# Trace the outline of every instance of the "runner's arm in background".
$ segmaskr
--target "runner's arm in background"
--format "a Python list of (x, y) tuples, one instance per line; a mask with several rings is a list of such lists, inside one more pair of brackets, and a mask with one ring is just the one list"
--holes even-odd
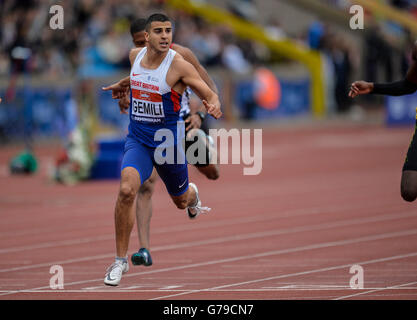
[(221, 117), (222, 113), (220, 109), (220, 102), (218, 96), (201, 78), (196, 70), (193, 65), (186, 61), (182, 58), (179, 58), (173, 63), (174, 67), (174, 72), (178, 73), (180, 79), (185, 85), (190, 87), (200, 98), (206, 108), (207, 112), (217, 119)]
[[(218, 90), (216, 85), (212, 79), (209, 75), (207, 71), (201, 64), (198, 59), (195, 55), (189, 48), (176, 44), (172, 45), (172, 49), (183, 56), (184, 60), (192, 64), (206, 84), (210, 87), (211, 90), (218, 94)], [(202, 124), (202, 119), (197, 112), (199, 111), (204, 114), (206, 111), (204, 107), (197, 108), (193, 108), (192, 104), (190, 99), (190, 107), (191, 115), (185, 120), (186, 126), (186, 131), (195, 128), (200, 128)]]
[[(127, 95), (129, 94), (130, 86), (130, 75), (113, 84), (109, 86), (101, 88), (103, 89), (101, 90), (107, 91), (111, 90), (112, 92), (112, 98), (115, 99), (122, 99)], [(132, 67), (137, 55), (140, 51), (143, 48), (135, 48), (130, 51), (129, 55), (129, 59)], [(120, 104), (119, 107), (120, 109)]]
[(400, 96), (414, 93), (417, 89), (417, 45), (415, 45), (413, 50), (412, 57), (412, 62), (405, 79), (398, 81), (390, 83), (385, 84), (381, 84), (363, 81), (357, 81), (352, 84), (349, 93), (349, 97), (353, 98), (359, 95), (366, 94), (380, 94), (394, 96)]
[(195, 55), (189, 48), (181, 46), (177, 44), (176, 43), (173, 47), (174, 50), (183, 56), (184, 60), (185, 60), (192, 64), (206, 84), (210, 87), (211, 90), (218, 94), (218, 90), (217, 87), (212, 79), (209, 75), (207, 71), (201, 64), (198, 59)]

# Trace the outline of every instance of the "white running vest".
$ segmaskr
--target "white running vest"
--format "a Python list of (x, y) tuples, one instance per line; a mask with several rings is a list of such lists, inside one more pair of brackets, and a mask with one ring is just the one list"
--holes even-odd
[(146, 69), (141, 66), (141, 62), (147, 51), (146, 46), (138, 54), (131, 69), (130, 76), (131, 92), (129, 133), (132, 134), (148, 145), (153, 146), (157, 145), (154, 140), (154, 136), (156, 131), (162, 128), (169, 128), (173, 130), (179, 120), (179, 113), (181, 106), (181, 95), (172, 89), (166, 82), (166, 76), (176, 53), (174, 50), (170, 49), (158, 68), (154, 69)]

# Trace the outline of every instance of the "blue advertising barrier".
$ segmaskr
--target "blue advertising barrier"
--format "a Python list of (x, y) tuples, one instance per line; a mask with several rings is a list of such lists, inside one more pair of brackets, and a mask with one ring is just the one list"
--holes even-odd
[[(0, 107), (0, 133), (12, 139), (26, 138), (35, 139), (39, 137), (58, 138), (65, 140), (71, 130), (77, 125), (77, 107), (72, 87), (59, 88), (43, 87), (26, 87), (17, 89), (15, 97), (12, 102), (3, 101)], [(100, 137), (96, 138), (97, 150), (94, 163), (91, 172), (91, 179), (116, 179), (120, 177), (120, 167), (122, 158), (125, 135), (129, 121), (129, 116), (120, 114), (117, 102), (111, 98), (111, 93), (103, 91), (97, 88), (96, 99), (98, 111), (99, 122), (114, 127), (117, 137)], [(280, 81), (281, 95), (276, 108), (266, 109), (256, 106), (253, 110), (253, 119), (258, 120), (290, 117), (310, 113), (310, 84), (309, 80), (287, 81)], [(253, 85), (251, 81), (239, 82), (236, 86), (236, 104), (243, 111), (251, 99), (253, 105)], [(0, 95), (4, 98), (5, 91), (0, 89)]]
[(124, 114), (120, 114), (119, 108), (118, 106), (118, 102), (111, 97), (111, 92), (99, 90), (97, 94), (97, 100), (99, 108), (99, 119), (101, 123), (116, 127), (121, 131), (126, 131), (129, 123), (129, 116)]
[[(310, 114), (311, 110), (310, 109), (311, 105), (310, 100), (310, 81), (307, 79), (292, 81), (280, 79), (281, 95), (280, 101), (278, 101), (276, 107), (272, 109), (265, 109), (255, 104), (250, 117), (254, 120), (260, 120), (286, 118), (307, 114)], [(244, 81), (237, 84), (236, 89), (236, 95), (235, 97), (237, 106), (243, 115), (246, 113), (248, 104), (254, 103), (254, 85), (252, 81)]]
[(119, 179), (121, 171), (120, 172), (123, 154), (125, 139), (124, 137), (100, 137), (96, 139), (97, 148), (97, 152), (95, 156), (95, 160), (91, 169), (90, 175), (90, 179), (96, 180), (101, 179)]
[(411, 95), (399, 96), (388, 96), (385, 98), (386, 106), (386, 124), (390, 126), (401, 125), (415, 125), (416, 121), (417, 95), (417, 93)]
[[(73, 98), (73, 89), (69, 87), (65, 88), (31, 87), (29, 88), (18, 88), (13, 102), (3, 101), (0, 107), (0, 127), (11, 137), (22, 137), (26, 129), (33, 137), (65, 137), (74, 127), (76, 123), (76, 104)], [(266, 109), (256, 106), (253, 115), (255, 120), (289, 117), (310, 113), (310, 83), (308, 79), (294, 81), (280, 80), (281, 97), (275, 109)], [(121, 133), (125, 133), (129, 122), (129, 116), (120, 114), (117, 102), (111, 98), (111, 93), (97, 89), (96, 99), (98, 108), (98, 114), (100, 123), (111, 126)], [(253, 85), (251, 81), (242, 81), (236, 84), (235, 100), (238, 107), (243, 112), (246, 104), (253, 98)], [(398, 117), (405, 118), (398, 113), (403, 112), (401, 106), (404, 102), (393, 101), (392, 116), (388, 119), (394, 119), (399, 122)], [(417, 96), (413, 96), (414, 103), (407, 100), (407, 104), (417, 106)], [(408, 119), (415, 117), (410, 110)], [(0, 95), (4, 97), (5, 91), (0, 89)]]
[[(28, 135), (35, 137), (64, 137), (68, 134), (71, 125), (74, 121), (70, 114), (71, 107), (70, 106), (72, 93), (70, 88), (19, 88), (16, 91), (13, 101), (4, 100), (0, 106), (0, 127), (4, 135), (12, 139), (18, 139)], [(0, 90), (0, 95), (4, 98), (5, 92)]]

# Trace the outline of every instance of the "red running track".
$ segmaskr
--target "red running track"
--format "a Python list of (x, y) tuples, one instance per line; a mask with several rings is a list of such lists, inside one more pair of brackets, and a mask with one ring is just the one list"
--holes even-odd
[[(417, 216), (416, 203), (405, 203), (399, 193), (401, 169), (413, 128), (388, 129), (381, 126), (328, 126), (285, 129), (263, 129), (263, 170), (259, 176), (243, 176), (243, 165), (222, 165), (219, 181), (208, 181), (194, 169), (190, 168), (191, 181), (197, 182), (204, 205), (212, 207), (212, 212), (192, 221), (172, 204), (161, 182), (157, 186), (154, 198), (154, 211), (151, 229), (151, 241), (154, 264), (150, 267), (131, 267), (117, 288), (103, 285), (105, 269), (112, 263), (115, 254), (113, 212), (119, 181), (89, 182), (70, 187), (49, 183), (46, 177), (46, 169), (57, 149), (38, 146), (35, 152), (41, 163), (40, 171), (33, 177), (9, 176), (6, 163), (17, 152), (17, 148), (2, 148), (0, 155), (0, 212), (2, 221), (0, 228), (0, 300), (31, 299), (182, 299), (417, 299)], [(61, 265), (64, 271), (64, 289), (52, 290), (49, 286), (52, 265)], [(364, 289), (350, 288), (350, 267), (358, 264), (364, 269)], [(129, 255), (138, 249), (137, 233), (131, 236)]]

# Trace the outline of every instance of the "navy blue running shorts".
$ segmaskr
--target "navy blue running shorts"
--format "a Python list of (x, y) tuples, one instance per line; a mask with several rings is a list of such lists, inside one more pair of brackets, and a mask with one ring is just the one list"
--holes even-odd
[[(142, 185), (151, 175), (154, 166), (160, 177), (164, 183), (169, 194), (173, 196), (179, 196), (186, 192), (188, 188), (188, 169), (186, 160), (181, 157), (179, 162), (176, 156), (174, 161), (171, 163), (158, 164), (155, 160), (155, 152), (156, 148), (147, 146), (131, 135), (127, 135), (121, 169), (122, 170), (127, 167), (132, 167), (136, 169), (140, 175), (141, 183)], [(175, 146), (174, 154), (177, 155), (177, 146)]]

